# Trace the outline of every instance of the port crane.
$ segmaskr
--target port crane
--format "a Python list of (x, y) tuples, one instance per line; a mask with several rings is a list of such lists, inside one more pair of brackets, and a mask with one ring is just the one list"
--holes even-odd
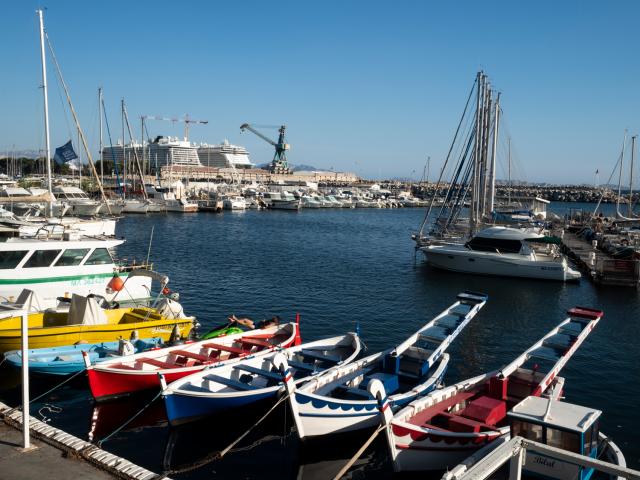
[(189, 137), (189, 124), (208, 124), (208, 120), (198, 120), (192, 119), (187, 115), (183, 118), (174, 118), (155, 116), (146, 115), (141, 117), (143, 124), (143, 130), (145, 120), (157, 120), (174, 122), (181, 122), (185, 124), (185, 140), (188, 141)]
[(278, 128), (279, 136), (277, 141), (272, 140), (257, 130), (252, 125), (245, 123), (240, 126), (241, 133), (248, 130), (275, 147), (275, 154), (270, 166), (269, 172), (273, 173), (286, 174), (291, 173), (288, 164), (286, 156), (286, 151), (290, 149), (290, 145), (285, 140), (286, 125), (276, 126), (262, 126), (262, 128)]

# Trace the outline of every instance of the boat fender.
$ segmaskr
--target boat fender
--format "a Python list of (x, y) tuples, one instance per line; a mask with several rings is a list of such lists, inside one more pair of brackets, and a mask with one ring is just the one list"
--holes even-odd
[(107, 285), (107, 289), (109, 289), (113, 292), (117, 292), (121, 291), (124, 287), (124, 281), (119, 277), (117, 273), (114, 273), (113, 277), (112, 278)]

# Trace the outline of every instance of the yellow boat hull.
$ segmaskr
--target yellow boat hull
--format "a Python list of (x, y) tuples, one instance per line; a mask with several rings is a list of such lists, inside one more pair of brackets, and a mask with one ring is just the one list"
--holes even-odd
[[(65, 313), (38, 313), (29, 315), (29, 348), (44, 348), (71, 345), (81, 342), (94, 343), (116, 341), (122, 338), (129, 339), (133, 331), (137, 331), (139, 338), (161, 337), (164, 341), (168, 341), (176, 324), (181, 337), (186, 338), (193, 327), (194, 321), (193, 317), (175, 319), (163, 318), (152, 309), (144, 308), (128, 308), (105, 311), (109, 323), (97, 325), (54, 325), (64, 319)], [(20, 318), (13, 317), (0, 320), (0, 353), (21, 348), (21, 337)]]

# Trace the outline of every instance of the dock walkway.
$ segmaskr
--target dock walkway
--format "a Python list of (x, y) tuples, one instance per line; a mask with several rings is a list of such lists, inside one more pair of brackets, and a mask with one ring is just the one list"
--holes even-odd
[(562, 236), (562, 244), (563, 250), (569, 257), (591, 280), (604, 285), (611, 285), (635, 287), (638, 288), (640, 284), (640, 262), (636, 260), (616, 259), (607, 253), (594, 248), (594, 246), (574, 233), (565, 230)]
[(0, 442), (0, 479), (27, 480), (42, 478), (49, 480), (65, 480), (76, 478), (91, 480), (106, 480), (116, 478), (127, 480), (170, 480), (168, 477), (154, 473), (127, 460), (105, 451), (90, 443), (40, 421), (32, 416), (30, 420), (31, 440), (32, 446), (37, 447), (24, 452), (22, 448), (22, 412), (13, 410), (4, 403), (0, 402)]

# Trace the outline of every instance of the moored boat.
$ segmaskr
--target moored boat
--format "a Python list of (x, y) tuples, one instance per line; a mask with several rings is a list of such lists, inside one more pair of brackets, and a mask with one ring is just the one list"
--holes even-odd
[(558, 374), (566, 363), (597, 324), (603, 315), (602, 311), (576, 306), (568, 311), (568, 317), (512, 362), (499, 370), (471, 378), (434, 392), (411, 403), (394, 415), (383, 406), (385, 397), (384, 384), (372, 382), (369, 389), (382, 403), (382, 415), (391, 456), (396, 471), (413, 471), (442, 470), (453, 467), (478, 450), (491, 442), (509, 435), (507, 412), (528, 396), (547, 396), (556, 400), (561, 394), (564, 381)]
[[(182, 337), (187, 337), (194, 324), (194, 317), (186, 316), (177, 302), (164, 298), (159, 301), (155, 307), (137, 307), (121, 308), (97, 295), (82, 296), (73, 294), (68, 308), (50, 309), (28, 315), (29, 348), (42, 348), (72, 345), (78, 342), (98, 343), (116, 341), (122, 338), (130, 338), (133, 332), (137, 331), (139, 338), (148, 338), (159, 337), (166, 342), (177, 332)], [(8, 316), (0, 320), (0, 352), (21, 349), (21, 316)], [(30, 304), (28, 299), (25, 304)]]
[[(316, 377), (322, 372), (350, 362), (360, 353), (361, 343), (356, 332), (344, 335), (302, 344), (280, 351), (271, 352), (265, 355), (247, 357), (239, 362), (206, 369), (177, 381), (163, 388), (163, 393), (168, 419), (171, 424), (179, 424), (229, 409), (245, 406), (264, 400), (274, 399), (285, 390), (285, 383), (291, 380), (296, 384), (300, 385)], [(282, 374), (278, 369), (281, 361), (285, 361), (289, 364), (286, 373)]]
[[(161, 338), (140, 339), (129, 341), (123, 339), (111, 342), (85, 343), (58, 347), (30, 349), (28, 353), (29, 372), (50, 375), (66, 375), (75, 373), (85, 369), (85, 362), (83, 358), (83, 353), (87, 354), (92, 363), (98, 363), (107, 359), (140, 352), (160, 347), (163, 343)], [(22, 368), (22, 352), (18, 350), (5, 352), (4, 357), (8, 364), (16, 368)]]
[(130, 356), (125, 359), (113, 359), (88, 367), (88, 376), (91, 392), (96, 400), (115, 397), (160, 387), (159, 374), (163, 375), (167, 382), (171, 382), (209, 367), (237, 361), (245, 357), (265, 353), (277, 348), (285, 348), (299, 342), (299, 323), (287, 323), (225, 336), (174, 346)]
[(389, 405), (396, 410), (420, 396), (428, 393), (439, 385), (445, 373), (449, 358), (445, 350), (487, 302), (487, 295), (463, 291), (454, 303), (397, 346), (325, 373), (312, 382), (297, 388), (293, 382), (287, 382), (290, 403), (298, 434), (301, 439), (374, 427), (380, 420), (376, 399), (366, 391), (367, 384), (374, 379), (383, 382), (389, 395)]

